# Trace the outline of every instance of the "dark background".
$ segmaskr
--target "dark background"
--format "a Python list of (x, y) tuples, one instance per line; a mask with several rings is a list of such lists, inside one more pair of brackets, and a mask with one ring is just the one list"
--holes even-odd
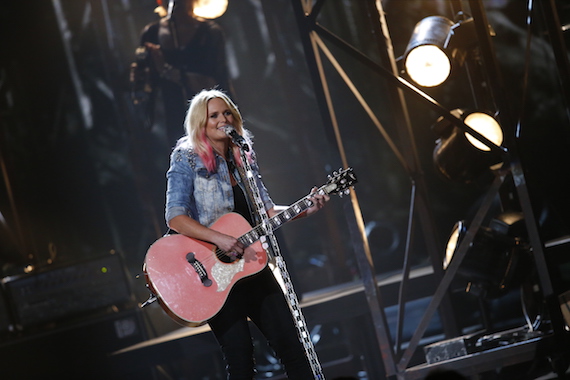
[[(2, 1), (0, 17), (0, 151), (3, 175), (0, 191), (0, 267), (3, 279), (22, 275), (29, 264), (37, 274), (64, 267), (78, 268), (98, 257), (119, 255), (126, 272), (124, 281), (133, 292), (125, 311), (148, 297), (141, 268), (148, 246), (166, 231), (163, 219), (165, 177), (172, 141), (166, 141), (159, 109), (152, 129), (145, 128), (130, 102), (128, 72), (142, 27), (157, 18), (152, 0), (93, 1), (85, 0)], [(291, 3), (285, 0), (230, 0), (227, 12), (216, 20), (226, 32), (229, 64), (236, 97), (247, 127), (254, 133), (263, 178), (276, 204), (288, 205), (305, 195), (312, 186), (324, 184), (327, 174), (342, 166), (337, 145), (330, 128), (322, 121)], [(535, 12), (529, 81), (523, 81), (526, 29), (526, 1), (486, 1), (484, 6), (497, 37), (493, 38), (509, 104), (521, 127), (516, 143), (521, 156), (542, 238), (546, 241), (568, 234), (568, 109), (564, 101), (555, 62), (540, 14)], [(348, 163), (360, 178), (356, 188), (377, 275), (385, 276), (401, 272), (410, 204), (411, 180), (386, 143), (329, 64), (325, 62)], [(347, 284), (359, 284), (360, 275), (345, 216), (348, 198), (333, 199), (325, 210), (311, 218), (284, 226), (278, 235), (299, 295)], [(472, 216), (487, 185), (477, 184), (469, 186), (446, 181), (434, 170), (431, 157), (436, 136), (430, 128), (439, 115), (415, 98), (408, 97), (413, 132), (435, 222), (436, 241), (445, 242), (455, 221)], [(318, 22), (376, 60), (380, 58), (378, 39), (366, 7), (359, 1), (327, 1)], [(414, 25), (424, 17), (438, 13), (453, 18), (446, 1), (383, 1), (395, 55), (402, 56)], [(371, 100), (370, 105), (389, 134), (399, 135), (387, 94), (389, 83), (333, 46), (329, 47), (360, 91)], [(471, 102), (468, 85), (459, 73), (448, 87), (425, 90), (449, 110)], [(141, 326), (141, 339), (157, 336), (177, 328), (154, 304), (141, 313), (133, 312)], [(423, 236), (419, 232), (413, 241), (410, 260), (414, 268), (430, 265)], [(15, 332), (9, 321), (3, 325), (4, 343), (52, 330), (44, 325)], [(559, 2), (562, 25), (568, 12), (566, 2)], [(329, 328), (333, 336), (348, 326), (343, 322)], [(363, 344), (364, 356), (378, 355)], [(503, 318), (522, 318), (517, 311)], [(410, 329), (415, 325), (412, 316), (405, 325)], [(67, 326), (63, 317), (54, 327)], [(315, 320), (327, 319), (316, 313)]]

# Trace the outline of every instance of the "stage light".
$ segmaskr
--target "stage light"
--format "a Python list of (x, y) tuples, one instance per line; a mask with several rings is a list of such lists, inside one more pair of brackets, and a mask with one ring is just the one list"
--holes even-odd
[(459, 244), (460, 238), (464, 236), (465, 232), (465, 225), (464, 221), (458, 221), (454, 226), (448, 240), (446, 247), (445, 255), (443, 263), (443, 268), (446, 269), (449, 265), (453, 256), (456, 251)]
[(406, 71), (412, 80), (422, 87), (434, 87), (439, 85), (447, 79), (451, 71), (451, 64), (446, 54), (436, 46), (430, 45), (424, 45), (413, 49), (408, 53), (405, 64)]
[[(520, 283), (526, 274), (526, 269), (530, 267), (527, 263), (530, 259), (530, 250), (527, 243), (526, 230), (523, 214), (515, 211), (501, 213), (493, 218), (486, 227), (479, 228), (460, 265), (457, 274), (468, 281), (467, 292), (486, 298), (495, 298), (504, 294), (507, 290)], [(455, 224), (450, 235), (443, 264), (443, 269), (447, 270), (458, 248), (465, 237), (467, 230), (465, 221), (460, 221)]]
[[(448, 179), (459, 182), (468, 183), (473, 182), (486, 172), (490, 172), (490, 168), (502, 164), (502, 157), (490, 149), (487, 145), (441, 116), (432, 128), (438, 137), (433, 154), (434, 165), (441, 174)], [(503, 141), (503, 135), (501, 127), (495, 119), (487, 113), (479, 112), (470, 112), (460, 109), (456, 109), (449, 112), (494, 144), (500, 146)]]
[[(473, 112), (464, 117), (464, 123), (482, 135), (491, 142), (498, 146), (502, 145), (503, 139), (503, 135), (502, 130), (498, 122), (491, 116), (482, 112)], [(470, 134), (466, 132), (466, 136), (470, 143), (477, 148), (484, 151), (489, 151), (492, 149), (482, 142), (478, 140)]]
[(444, 82), (448, 77), (451, 71), (451, 61), (448, 55), (444, 51), (448, 45), (451, 30), (454, 23), (450, 20), (441, 16), (430, 16), (417, 23), (407, 46), (404, 61), (406, 71), (412, 80), (421, 86), (428, 87), (434, 87)]
[(228, 4), (228, 0), (197, 0), (197, 1), (194, 7), (194, 15), (208, 19), (214, 19), (219, 17), (223, 15), (227, 9)]
[(473, 18), (463, 13), (459, 13), (455, 16), (456, 22), (442, 16), (429, 16), (417, 23), (404, 53), (404, 66), (409, 77), (417, 84), (424, 87), (433, 87), (441, 84), (448, 79), (453, 69), (463, 65), (470, 52), (477, 48), (477, 38), (474, 25)]

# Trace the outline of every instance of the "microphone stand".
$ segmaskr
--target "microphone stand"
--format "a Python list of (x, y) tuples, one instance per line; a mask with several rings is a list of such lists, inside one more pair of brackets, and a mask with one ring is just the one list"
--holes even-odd
[[(262, 246), (271, 260), (275, 263), (279, 270), (284, 284), (283, 290), (298, 333), (299, 339), (301, 340), (315, 380), (324, 380), (324, 375), (308, 330), (305, 319), (301, 311), (300, 305), (292, 284), (291, 278), (288, 272), (271, 225), (263, 202), (260, 195), (255, 176), (248, 160), (246, 152), (249, 151), (249, 147), (240, 135), (231, 127), (233, 131), (227, 132), (234, 142), (240, 149), (240, 155), (243, 163), (243, 167), (240, 171), (246, 187), (254, 206), (254, 211), (259, 220), (264, 234), (260, 239)], [(242, 144), (238, 144), (233, 140), (240, 140), (237, 136), (241, 137)], [(245, 175), (242, 174), (241, 170), (245, 171)]]

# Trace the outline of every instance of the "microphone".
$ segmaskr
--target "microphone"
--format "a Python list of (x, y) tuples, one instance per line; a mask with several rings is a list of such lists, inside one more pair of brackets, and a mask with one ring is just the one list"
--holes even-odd
[(225, 133), (231, 138), (234, 143), (235, 144), (245, 151), (249, 151), (249, 147), (245, 140), (243, 136), (239, 135), (238, 133), (233, 126), (229, 125), (226, 125), (221, 128), (223, 128)]

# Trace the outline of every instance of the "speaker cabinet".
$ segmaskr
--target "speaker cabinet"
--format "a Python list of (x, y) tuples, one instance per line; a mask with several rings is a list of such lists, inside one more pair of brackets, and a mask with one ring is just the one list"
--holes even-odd
[(110, 306), (123, 306), (132, 301), (131, 292), (122, 261), (118, 254), (104, 256), (73, 264), (52, 268), (29, 274), (7, 277), (1, 280), (6, 294), (7, 305), (13, 316), (15, 327), (20, 330), (66, 320), (80, 316), (89, 315)]

